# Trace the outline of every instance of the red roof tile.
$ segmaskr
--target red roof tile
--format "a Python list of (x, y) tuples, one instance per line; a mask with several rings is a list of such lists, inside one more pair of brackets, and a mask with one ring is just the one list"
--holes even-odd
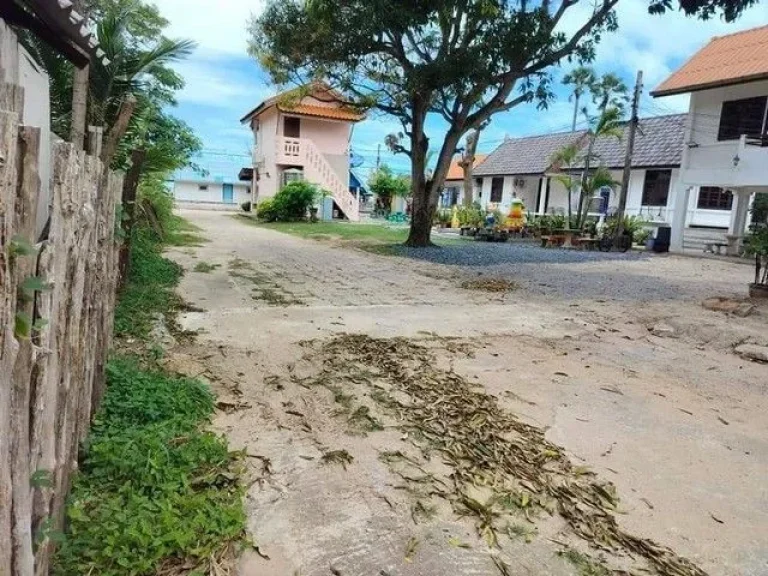
[(768, 79), (768, 25), (716, 38), (714, 38), (652, 92), (652, 96), (664, 96), (763, 79)]

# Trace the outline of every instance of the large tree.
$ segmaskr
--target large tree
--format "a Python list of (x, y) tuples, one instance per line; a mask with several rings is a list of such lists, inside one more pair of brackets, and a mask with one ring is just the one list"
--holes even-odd
[[(391, 0), (268, 0), (265, 11), (250, 22), (250, 51), (279, 83), (295, 82), (301, 84), (322, 78), (360, 105), (378, 109), (397, 118), (404, 127), (400, 150), (411, 158), (413, 205), (411, 229), (407, 243), (414, 246), (430, 245), (430, 228), (441, 188), (460, 139), (489, 120), (491, 116), (530, 101), (543, 106), (552, 98), (550, 69), (565, 58), (586, 62), (594, 59), (595, 45), (603, 34), (617, 29), (614, 9), (620, 0)], [(649, 10), (658, 14), (678, 5), (685, 13), (706, 18), (722, 12), (726, 19), (732, 19), (758, 0), (650, 0)], [(424, 172), (430, 143), (425, 127), (429, 114), (441, 116), (449, 126), (437, 147), (436, 165), (428, 178)]]

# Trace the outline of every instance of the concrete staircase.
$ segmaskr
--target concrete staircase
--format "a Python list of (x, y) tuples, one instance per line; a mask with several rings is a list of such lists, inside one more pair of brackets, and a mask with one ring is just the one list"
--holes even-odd
[(350, 221), (360, 221), (359, 203), (356, 196), (349, 191), (348, 184), (341, 179), (328, 161), (311, 140), (304, 139), (301, 144), (304, 157), (304, 164), (305, 178), (311, 182), (318, 184), (323, 188), (330, 191), (335, 202)]
[(686, 228), (684, 232), (683, 241), (683, 247), (684, 251), (703, 252), (704, 248), (707, 243), (726, 243), (726, 238), (727, 230), (719, 228)]

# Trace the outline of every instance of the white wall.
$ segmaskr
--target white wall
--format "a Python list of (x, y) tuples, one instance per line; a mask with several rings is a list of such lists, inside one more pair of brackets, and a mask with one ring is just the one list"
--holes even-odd
[[(692, 93), (690, 104), (686, 137), (686, 147), (684, 151), (681, 180), (685, 186), (716, 186), (728, 189), (739, 187), (768, 190), (768, 147), (747, 145), (737, 140), (721, 141), (717, 140), (723, 102), (759, 96), (768, 96), (768, 81), (758, 81), (739, 85), (712, 89)], [(700, 217), (706, 219), (706, 213)]]
[(42, 232), (50, 212), (50, 207), (52, 203), (51, 192), (51, 142), (50, 119), (50, 92), (48, 75), (40, 68), (23, 48), (19, 46), (18, 59), (18, 82), (24, 89), (24, 103), (23, 124), (40, 128), (39, 172), (41, 189), (36, 222), (38, 233)]
[[(173, 183), (172, 191), (175, 200), (182, 202), (207, 203), (215, 203), (220, 204), (224, 203), (223, 196), (223, 183), (206, 183), (183, 181), (177, 181)], [(241, 203), (252, 200), (248, 190), (248, 185), (244, 183), (235, 183), (233, 186), (233, 201), (231, 204), (235, 207), (239, 207)], [(201, 190), (200, 185), (207, 186), (207, 190)]]

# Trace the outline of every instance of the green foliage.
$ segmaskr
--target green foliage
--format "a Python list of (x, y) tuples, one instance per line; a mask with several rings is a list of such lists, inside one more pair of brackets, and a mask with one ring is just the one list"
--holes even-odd
[[(85, 11), (96, 23), (96, 32), (100, 45), (110, 63), (105, 66), (100, 59), (90, 64), (87, 124), (104, 126), (107, 133), (114, 124), (121, 104), (128, 94), (137, 98), (137, 107), (113, 161), (113, 167), (123, 169), (127, 168), (130, 151), (135, 148), (145, 148), (147, 153), (143, 172), (161, 173), (174, 170), (187, 164), (202, 145), (189, 126), (168, 114), (166, 110), (175, 103), (174, 92), (184, 87), (184, 79), (171, 67), (175, 62), (188, 56), (194, 48), (194, 42), (187, 40), (171, 40), (163, 35), (168, 24), (155, 5), (143, 0), (93, 0), (85, 3)], [(70, 131), (73, 75), (74, 67), (34, 35), (25, 32), (21, 40), (32, 56), (47, 72), (51, 81), (51, 113), (53, 131), (63, 137), (67, 137)]]
[(475, 203), (471, 206), (467, 206), (463, 205), (458, 207), (458, 212), (457, 216), (461, 226), (465, 226), (474, 227), (482, 225), (485, 218), (486, 213), (484, 209), (482, 209), (478, 203)]
[(399, 176), (394, 174), (388, 165), (384, 164), (371, 175), (368, 182), (369, 189), (376, 197), (377, 206), (386, 214), (390, 213), (392, 200), (396, 197), (405, 197), (409, 195), (410, 191), (410, 182), (407, 177)]
[(236, 457), (228, 451), (225, 440), (203, 429), (214, 409), (212, 393), (201, 382), (142, 368), (136, 359), (118, 358), (110, 363), (107, 370), (108, 386), (104, 402), (94, 421), (90, 436), (85, 446), (81, 472), (76, 478), (68, 507), (68, 534), (57, 555), (53, 573), (59, 575), (96, 573), (108, 576), (152, 576), (163, 564), (185, 562), (191, 567), (202, 567), (228, 543), (242, 539), (245, 519), (241, 502), (242, 490), (237, 483)]
[[(623, 219), (623, 231), (624, 235), (634, 237), (646, 228), (647, 222), (646, 220), (639, 216), (633, 216), (625, 215)], [(603, 233), (608, 236), (613, 236), (617, 230), (618, 220), (616, 217), (611, 217), (606, 220), (603, 230)]]
[(115, 333), (118, 337), (127, 336), (145, 339), (151, 331), (153, 319), (158, 313), (167, 314), (177, 309), (180, 304), (179, 298), (173, 291), (182, 275), (182, 267), (163, 257), (161, 240), (153, 230), (144, 226), (136, 226), (133, 231), (131, 250), (130, 269), (131, 280), (120, 294), (115, 313)]
[(257, 206), (257, 217), (267, 222), (284, 222), (297, 221), (305, 219), (308, 211), (322, 195), (317, 186), (306, 181), (293, 181), (283, 187), (271, 200), (264, 200)]
[(753, 224), (757, 225), (761, 224), (768, 225), (768, 193), (756, 193), (751, 210), (752, 220)]

